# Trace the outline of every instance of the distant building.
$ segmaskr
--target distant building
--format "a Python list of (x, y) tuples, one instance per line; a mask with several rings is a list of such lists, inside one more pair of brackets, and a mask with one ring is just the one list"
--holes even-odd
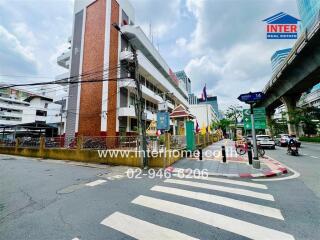
[[(61, 105), (53, 102), (53, 99), (45, 96), (40, 95), (36, 93), (26, 90), (9, 87), (0, 89), (0, 127), (4, 133), (6, 128), (10, 128), (12, 126), (18, 126), (24, 124), (49, 124), (56, 128), (55, 134), (59, 133), (61, 128), (61, 133), (63, 133), (64, 120), (63, 118), (61, 122)], [(9, 135), (12, 139), (12, 134), (6, 132), (6, 134), (0, 134), (0, 138), (7, 138)], [(0, 88), (6, 86), (4, 85), (0, 85)]]
[(198, 100), (197, 96), (193, 93), (189, 94), (189, 95), (188, 99), (189, 105), (194, 105), (198, 104)]
[(290, 52), (291, 50), (291, 48), (285, 48), (287, 49), (282, 49), (277, 51), (273, 54), (271, 58), (272, 72), (275, 73), (279, 67), (280, 67), (282, 63), (286, 58)]
[[(317, 90), (311, 91), (312, 92), (302, 94), (302, 96), (299, 101), (297, 105), (300, 107), (315, 107), (320, 108), (320, 88), (318, 87), (319, 88), (314, 88)], [(319, 86), (319, 84), (317, 85)]]
[[(201, 119), (206, 119), (207, 117), (207, 111), (200, 111), (206, 108), (204, 107), (207, 106), (209, 110), (209, 115), (212, 114), (215, 116), (211, 117), (209, 122), (211, 123), (211, 119), (212, 120), (216, 121), (222, 118), (222, 114), (219, 110), (217, 98), (217, 96), (208, 96), (207, 98), (207, 102), (202, 99), (197, 97), (195, 94), (191, 93), (188, 99), (190, 112), (194, 115), (195, 115), (198, 120)], [(206, 124), (207, 124), (207, 122), (203, 120), (200, 120)], [(201, 126), (199, 122), (200, 127), (202, 127), (202, 124)]]
[(320, 9), (320, 1), (318, 0), (297, 0), (297, 5), (301, 20), (301, 30), (304, 30), (309, 28), (313, 26), (313, 25), (319, 17)]
[(206, 127), (211, 125), (213, 121), (214, 122), (215, 122), (219, 120), (219, 118), (210, 103), (205, 103), (201, 104), (195, 105), (190, 105), (189, 108), (190, 113), (195, 116), (198, 122), (200, 128)]
[(217, 117), (220, 119), (220, 117), (217, 96), (208, 96), (207, 99), (207, 101), (202, 100), (204, 99), (199, 98), (198, 100), (198, 104), (204, 104), (206, 103), (211, 105)]
[(185, 71), (182, 70), (182, 71), (175, 72), (176, 75), (179, 80), (179, 86), (181, 83), (182, 88), (183, 88), (188, 92), (186, 93), (191, 94), (191, 82), (190, 78), (186, 75)]

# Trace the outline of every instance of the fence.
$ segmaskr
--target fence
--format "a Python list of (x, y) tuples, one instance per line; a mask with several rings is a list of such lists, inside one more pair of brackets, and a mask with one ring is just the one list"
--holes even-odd
[[(136, 154), (141, 144), (142, 136), (92, 137), (81, 137), (43, 138), (19, 138), (14, 141), (1, 142), (0, 153), (24, 156), (29, 157), (47, 158), (65, 160), (70, 160), (84, 162), (101, 163), (115, 165), (122, 165), (138, 167), (142, 167), (142, 158)], [(148, 157), (148, 167), (164, 167), (169, 166), (179, 159), (183, 156), (183, 150), (186, 146), (186, 136), (171, 136), (168, 132), (157, 138), (147, 138), (147, 149), (150, 151), (158, 151), (158, 153), (165, 153)], [(202, 136), (197, 134), (198, 143), (203, 143), (202, 147), (209, 145), (210, 141), (214, 141), (214, 135), (207, 135)], [(129, 154), (121, 155), (115, 155), (113, 151), (106, 151), (106, 155), (100, 155), (100, 149), (113, 150), (125, 150)], [(171, 149), (179, 150), (179, 156), (170, 155), (174, 150)], [(165, 149), (167, 151), (161, 151)]]
[[(44, 138), (44, 147), (50, 149), (54, 148), (65, 149), (91, 149), (100, 150), (108, 149), (131, 150), (138, 150), (140, 145), (142, 142), (142, 136), (117, 136), (113, 137), (105, 136), (84, 137), (80, 136), (81, 137), (56, 137)], [(14, 140), (10, 140), (0, 142), (0, 146), (14, 146), (26, 148), (40, 148), (40, 138), (35, 138), (27, 137)], [(208, 134), (195, 134), (194, 136), (195, 140), (194, 141), (196, 146), (206, 146), (221, 139), (216, 135), (206, 133)], [(147, 137), (146, 141), (147, 143), (147, 150), (152, 151), (158, 151), (164, 148), (164, 141), (163, 139), (164, 135), (157, 138)], [(169, 139), (170, 143), (170, 149), (182, 149), (186, 148), (186, 137), (182, 135), (170, 135)]]

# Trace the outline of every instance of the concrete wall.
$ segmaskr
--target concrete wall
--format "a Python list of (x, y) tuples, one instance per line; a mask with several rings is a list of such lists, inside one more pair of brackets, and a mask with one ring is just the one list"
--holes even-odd
[[(129, 151), (128, 157), (123, 157), (119, 154), (118, 156), (111, 156), (108, 153), (106, 157), (99, 157), (98, 150), (89, 150), (67, 149), (59, 149), (57, 148), (47, 149), (29, 148), (11, 147), (0, 147), (0, 154), (17, 155), (21, 156), (47, 159), (68, 160), (81, 162), (92, 163), (99, 163), (113, 165), (122, 165), (136, 167), (141, 167), (141, 159), (138, 154), (134, 151)], [(169, 166), (180, 159), (181, 157), (176, 156), (172, 153), (170, 158), (168, 153), (168, 157), (164, 158), (164, 154), (158, 157), (149, 157), (149, 167), (165, 167)]]

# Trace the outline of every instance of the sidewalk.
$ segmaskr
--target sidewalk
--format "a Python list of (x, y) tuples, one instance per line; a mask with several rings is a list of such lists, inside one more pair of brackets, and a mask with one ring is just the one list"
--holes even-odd
[[(226, 141), (224, 140), (209, 146), (203, 150), (203, 160), (198, 160), (198, 158), (185, 158), (177, 162), (167, 169), (173, 172), (176, 172), (182, 169), (187, 172), (189, 171), (193, 171), (197, 169), (201, 170), (206, 169), (210, 175), (215, 176), (236, 177), (247, 178), (270, 177), (285, 174), (289, 171), (279, 162), (267, 156), (260, 158), (261, 169), (256, 169), (249, 165), (247, 155), (239, 156), (235, 150), (233, 141), (228, 140)], [(221, 149), (222, 144), (226, 146), (227, 162), (225, 163), (222, 162)], [(214, 150), (217, 154), (212, 154)], [(210, 152), (211, 154), (207, 154)]]

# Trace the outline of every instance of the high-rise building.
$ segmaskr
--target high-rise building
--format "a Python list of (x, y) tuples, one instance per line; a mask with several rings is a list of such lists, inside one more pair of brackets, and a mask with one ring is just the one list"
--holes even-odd
[[(168, 104), (169, 111), (181, 104), (187, 107), (188, 103), (188, 94), (180, 88), (178, 79), (165, 61), (139, 26), (134, 25), (135, 19), (134, 9), (128, 0), (81, 0), (75, 1), (73, 21), (73, 33), (71, 39), (71, 50), (60, 58), (60, 65), (65, 64), (64, 68), (69, 69), (70, 82), (80, 79), (86, 81), (97, 80), (91, 83), (75, 83), (69, 85), (69, 94), (67, 107), (68, 111), (66, 126), (66, 136), (74, 136), (78, 134), (85, 136), (115, 136), (121, 133), (136, 132), (137, 124), (135, 109), (136, 86), (134, 81), (128, 72), (128, 63), (133, 61), (132, 45), (137, 51), (137, 56), (139, 64), (138, 70), (139, 80), (142, 86), (142, 104), (145, 111), (144, 118), (147, 124), (156, 118), (158, 104), (164, 102), (164, 95)], [(121, 32), (114, 28), (115, 23), (121, 28)]]
[(313, 26), (313, 25), (319, 17), (320, 9), (320, 1), (318, 0), (297, 0), (297, 5), (301, 20), (301, 25), (302, 29), (301, 30), (307, 29)]
[(198, 104), (198, 98), (194, 93), (190, 93), (192, 94), (189, 94), (188, 100), (189, 104), (190, 105), (194, 105)]
[(186, 75), (185, 71), (181, 70), (182, 71), (175, 72), (176, 75), (179, 80), (179, 84), (181, 84), (182, 88), (183, 88), (188, 92), (186, 93), (191, 94), (191, 82), (190, 78)]
[(291, 48), (285, 48), (287, 49), (282, 49), (277, 51), (273, 54), (271, 58), (272, 72), (275, 73), (279, 67), (286, 58), (290, 52), (291, 50)]
[(220, 118), (220, 114), (218, 104), (217, 96), (208, 96), (206, 101), (201, 98), (198, 99), (198, 104), (210, 104), (212, 107), (214, 111), (216, 116), (219, 118)]
[[(297, 5), (301, 20), (301, 25), (302, 29), (301, 30), (307, 29), (311, 27), (318, 21), (320, 21), (320, 0), (297, 0)], [(310, 91), (310, 93), (312, 93), (320, 89), (320, 84), (316, 84)]]

